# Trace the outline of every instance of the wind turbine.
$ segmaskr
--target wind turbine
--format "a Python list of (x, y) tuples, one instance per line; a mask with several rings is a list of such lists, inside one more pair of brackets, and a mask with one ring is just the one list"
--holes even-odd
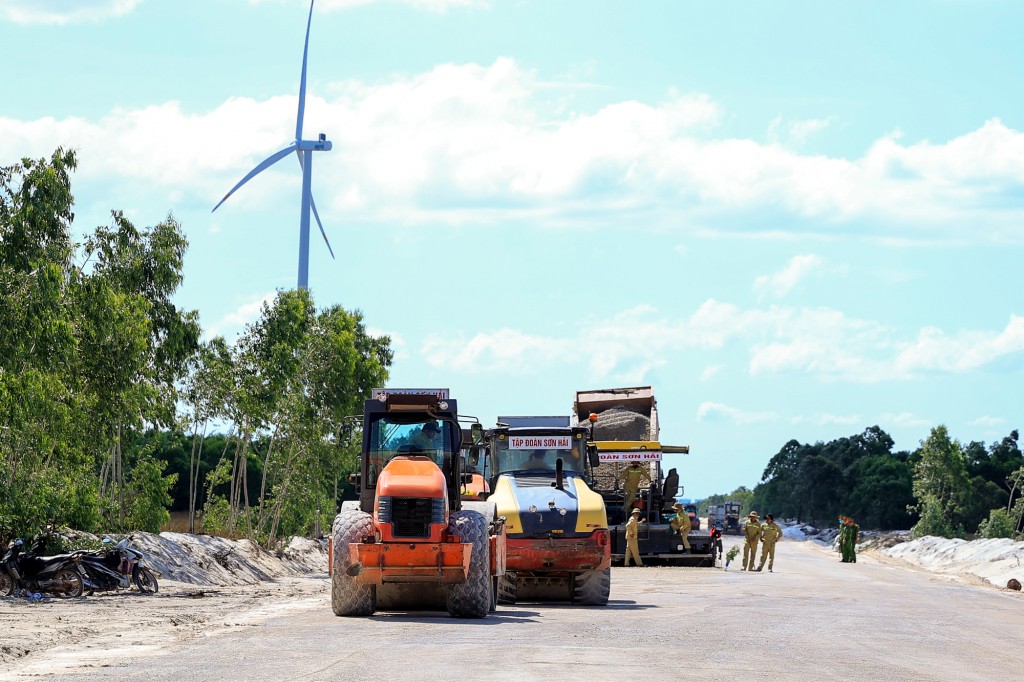
[(232, 188), (211, 211), (212, 213), (237, 190), (253, 177), (283, 158), (294, 152), (302, 169), (302, 188), (298, 272), (298, 289), (308, 289), (308, 269), (310, 222), (310, 212), (315, 217), (322, 236), (333, 259), (334, 255), (320, 219), (311, 192), (312, 151), (331, 151), (332, 143), (327, 140), (324, 133), (320, 133), (317, 140), (302, 140), (302, 133), (305, 99), (308, 46), (314, 0), (311, 1), (303, 55), (295, 139), (289, 146), (275, 153), (260, 163)]

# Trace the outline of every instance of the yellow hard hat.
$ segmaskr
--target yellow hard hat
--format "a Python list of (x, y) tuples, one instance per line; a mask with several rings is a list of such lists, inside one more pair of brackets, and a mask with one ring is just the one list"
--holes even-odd
[(642, 511), (638, 508), (633, 508), (631, 514), (640, 514), (641, 512)]
[(758, 513), (755, 511), (751, 511), (749, 514), (750, 517), (758, 518)]

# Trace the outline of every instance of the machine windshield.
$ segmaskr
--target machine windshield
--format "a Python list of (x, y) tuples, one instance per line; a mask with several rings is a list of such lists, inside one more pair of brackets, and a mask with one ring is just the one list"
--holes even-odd
[(496, 441), (494, 464), (495, 474), (510, 472), (539, 473), (555, 471), (557, 459), (562, 458), (563, 470), (567, 472), (583, 472), (584, 440), (565, 435), (563, 436), (511, 436), (503, 440)]
[(370, 433), (368, 454), (370, 463), (378, 472), (392, 459), (397, 456), (419, 455), (430, 457), (440, 466), (444, 466), (445, 454), (449, 455), (454, 451), (450, 430), (444, 422), (431, 420), (409, 423), (404, 419), (402, 424), (386, 415), (373, 422)]

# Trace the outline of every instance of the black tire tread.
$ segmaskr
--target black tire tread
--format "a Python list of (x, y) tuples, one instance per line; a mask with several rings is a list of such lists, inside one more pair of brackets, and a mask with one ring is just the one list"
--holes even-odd
[(448, 610), (451, 617), (464, 618), (485, 618), (490, 609), (491, 598), (490, 559), (489, 551), (490, 547), (488, 528), (484, 515), (475, 511), (463, 510), (452, 513), (449, 520), (449, 533), (457, 535), (462, 538), (463, 543), (472, 543), (472, 551), (468, 576), (465, 582), (451, 585), (448, 595)]
[(611, 570), (609, 568), (602, 571), (588, 571), (574, 577), (573, 586), (573, 603), (583, 605), (607, 605), (610, 594)]
[(375, 530), (372, 517), (368, 514), (359, 510), (343, 509), (335, 518), (332, 530), (333, 546), (332, 585), (331, 594), (332, 608), (336, 616), (353, 617), (371, 616), (376, 611), (376, 594), (374, 586), (357, 583), (347, 572), (351, 565), (349, 558), (349, 545), (355, 543), (360, 543), (365, 536), (374, 534)]
[(16, 586), (16, 583), (12, 575), (5, 570), (0, 569), (0, 596), (8, 596), (12, 595)]

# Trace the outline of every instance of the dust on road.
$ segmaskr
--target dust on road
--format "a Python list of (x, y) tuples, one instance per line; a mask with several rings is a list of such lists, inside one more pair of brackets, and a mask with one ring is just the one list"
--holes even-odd
[[(214, 596), (191, 599), (181, 594), (150, 599), (126, 595), (37, 605), (0, 602), (0, 630), (3, 640), (27, 618), (33, 631), (50, 633), (32, 645), (33, 652), (7, 662), (0, 680), (52, 674), (67, 679), (205, 680), (210, 679), (484, 680), (625, 679), (778, 680), (992, 680), (1024, 667), (1018, 636), (1024, 619), (1023, 596), (952, 577), (934, 575), (883, 557), (862, 556), (856, 565), (841, 564), (836, 554), (809, 542), (784, 541), (778, 546), (775, 573), (745, 573), (734, 570), (683, 568), (613, 568), (612, 598), (607, 608), (533, 603), (504, 608), (482, 621), (454, 620), (441, 613), (383, 613), (368, 619), (341, 619), (331, 613), (326, 579), (289, 579), (256, 587), (217, 588)], [(66, 629), (89, 633), (84, 637), (56, 635)], [(183, 594), (197, 588), (175, 585)]]

